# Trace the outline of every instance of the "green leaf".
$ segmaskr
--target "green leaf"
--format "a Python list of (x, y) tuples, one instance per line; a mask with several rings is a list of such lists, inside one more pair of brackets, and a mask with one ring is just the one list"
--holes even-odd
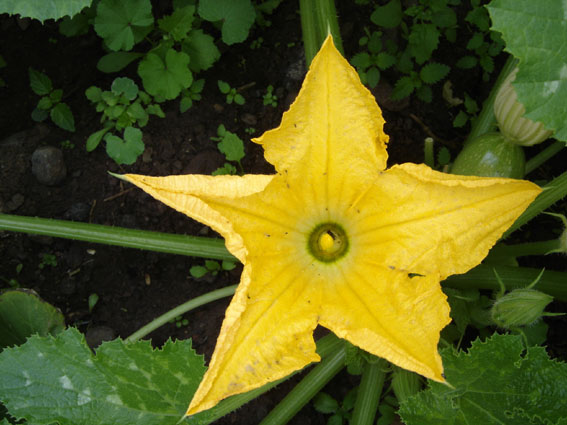
[(94, 28), (98, 35), (104, 39), (107, 46), (112, 50), (131, 50), (134, 44), (140, 41), (150, 32), (153, 22), (152, 9), (150, 0), (101, 0), (97, 8), (97, 14), (94, 21)]
[(21, 347), (6, 349), (0, 355), (0, 397), (12, 415), (25, 418), (35, 424), (86, 425), (118, 424), (123, 425), (174, 425), (182, 418), (189, 402), (205, 370), (202, 357), (197, 355), (191, 346), (191, 340), (167, 341), (161, 350), (153, 350), (149, 341), (126, 344), (121, 340), (104, 342), (93, 355), (84, 338), (76, 329), (70, 328), (53, 338), (32, 337)]
[(422, 64), (431, 58), (432, 53), (437, 47), (440, 34), (438, 28), (432, 24), (427, 24), (415, 24), (412, 26), (410, 34), (408, 38), (409, 44), (408, 48), (418, 64)]
[(532, 1), (528, 0), (493, 0), (488, 7), (494, 30), (501, 32), (506, 44), (506, 50), (520, 60), (519, 71), (513, 84), (519, 100), (526, 109), (526, 117), (534, 121), (542, 122), (546, 128), (555, 131), (554, 137), (562, 141), (567, 141), (567, 122), (565, 118), (567, 110), (567, 66), (564, 59), (566, 53), (564, 40), (567, 39), (567, 6), (562, 2), (551, 0)]
[(50, 116), (53, 122), (58, 126), (63, 129), (71, 132), (75, 132), (75, 127), (74, 118), (72, 112), (67, 104), (63, 103), (59, 103), (53, 107), (50, 112)]
[(125, 98), (131, 101), (135, 99), (139, 91), (138, 87), (132, 79), (125, 77), (117, 77), (113, 82), (111, 86), (111, 91), (117, 95), (124, 94)]
[(385, 52), (380, 52), (376, 57), (376, 63), (379, 68), (384, 70), (390, 67), (396, 63), (396, 57)]
[(109, 133), (103, 138), (106, 142), (106, 150), (108, 155), (118, 164), (123, 164), (130, 165), (134, 163), (138, 157), (143, 153), (145, 146), (142, 140), (142, 132), (140, 129), (132, 127), (126, 127), (123, 134), (123, 139)]
[(50, 100), (54, 103), (55, 103), (59, 102), (62, 98), (63, 93), (62, 89), (55, 89), (57, 90), (53, 90), (49, 95)]
[(222, 41), (229, 45), (243, 41), (247, 38), (249, 30), (255, 20), (256, 14), (253, 6), (250, 0), (200, 0), (198, 14), (204, 19), (211, 22), (222, 21)]
[(221, 93), (226, 94), (228, 94), (231, 88), (229, 84), (224, 81), (220, 80), (218, 80), (217, 83), (219, 89)]
[(193, 100), (189, 97), (183, 97), (180, 102), (179, 109), (181, 114), (185, 112), (191, 108), (193, 104)]
[(160, 106), (161, 105), (153, 104), (147, 106), (146, 111), (149, 113), (147, 114), (152, 114), (157, 116), (161, 118), (165, 118), (165, 115), (163, 111)]
[(401, 23), (403, 15), (402, 13), (401, 0), (392, 0), (385, 5), (376, 7), (373, 13), (371, 14), (370, 19), (374, 24), (387, 28), (392, 28), (397, 27)]
[(90, 86), (85, 92), (85, 97), (86, 95), (87, 99), (94, 103), (99, 103), (102, 99), (102, 90), (99, 88), (95, 86)]
[(39, 122), (41, 122), (45, 120), (49, 115), (50, 114), (46, 111), (41, 109), (36, 108), (32, 111), (31, 116), (31, 117), (34, 121)]
[(339, 403), (331, 396), (325, 392), (321, 391), (316, 396), (313, 401), (313, 406), (317, 411), (321, 413), (328, 414), (335, 413), (339, 408)]
[(234, 261), (224, 260), (223, 260), (221, 264), (222, 271), (223, 270), (228, 271), (232, 270), (236, 267), (236, 263)]
[(94, 133), (89, 136), (86, 142), (86, 148), (87, 152), (90, 152), (94, 150), (100, 143), (100, 142), (105, 134), (110, 130), (110, 127), (106, 127)]
[(175, 41), (179, 42), (186, 38), (189, 30), (190, 30), (194, 20), (195, 6), (189, 6), (181, 8), (175, 10), (172, 15), (165, 16), (164, 18), (158, 20), (158, 27), (163, 31), (170, 34)]
[(404, 76), (399, 79), (396, 83), (393, 90), (391, 98), (394, 100), (399, 100), (409, 96), (413, 92), (415, 88), (414, 82), (413, 82), (412, 78), (408, 76)]
[(59, 32), (67, 37), (72, 37), (87, 34), (89, 27), (89, 19), (86, 13), (80, 13), (71, 18), (68, 16), (64, 17), (59, 24)]
[(190, 272), (191, 276), (197, 279), (202, 277), (206, 275), (209, 271), (208, 269), (202, 266), (193, 266), (190, 268)]
[(242, 140), (235, 134), (227, 130), (222, 139), (218, 144), (218, 148), (220, 152), (224, 154), (227, 160), (239, 162), (245, 155), (244, 150), (244, 145)]
[(465, 112), (461, 110), (454, 119), (453, 121), (453, 125), (455, 128), (459, 128), (464, 126), (467, 122), (469, 118), (469, 117)]
[(52, 19), (57, 20), (65, 16), (72, 16), (77, 14), (84, 8), (91, 5), (92, 0), (0, 0), (0, 14), (4, 13), (13, 14), (18, 14), (22, 17), (27, 17), (37, 19), (42, 22), (48, 19)]
[(210, 68), (220, 57), (220, 52), (214, 43), (214, 39), (210, 35), (204, 34), (202, 30), (199, 29), (190, 31), (188, 38), (183, 43), (182, 48), (184, 52), (188, 54), (191, 59), (189, 65), (191, 70), (196, 73)]
[(41, 336), (55, 335), (62, 331), (65, 327), (65, 321), (61, 312), (50, 304), (42, 300), (34, 291), (26, 289), (15, 289), (3, 292), (0, 296), (0, 351), (5, 347), (23, 344), (30, 335), (37, 334)]
[(543, 347), (529, 347), (525, 353), (521, 336), (495, 334), (485, 342), (475, 340), (467, 353), (446, 349), (441, 351), (446, 378), (451, 386), (430, 381), (428, 389), (406, 400), (401, 404), (399, 413), (406, 425), (461, 425), (472, 424), (495, 425), (556, 424), (564, 417), (567, 407), (565, 396), (567, 389), (567, 364), (550, 360)]
[(48, 96), (43, 96), (39, 101), (37, 105), (37, 109), (47, 111), (53, 106), (53, 102), (51, 100)]
[(140, 62), (138, 69), (138, 73), (142, 79), (145, 91), (154, 96), (159, 95), (169, 100), (176, 98), (180, 94), (182, 89), (190, 87), (193, 80), (192, 74), (188, 67), (190, 58), (186, 53), (178, 52), (173, 49), (168, 49), (165, 56), (165, 62), (156, 54), (152, 53), (148, 53), (144, 59)]
[(376, 87), (380, 79), (380, 71), (375, 67), (371, 67), (366, 73), (366, 81), (369, 87), (372, 88)]
[(457, 61), (456, 65), (458, 68), (465, 69), (470, 69), (476, 66), (478, 62), (479, 61), (475, 58), (477, 57), (466, 55), (468, 56), (464, 56)]
[(476, 32), (478, 33), (474, 33), (474, 34), (468, 42), (466, 47), (470, 50), (474, 50), (480, 47), (484, 42), (484, 37), (482, 33)]
[(436, 63), (432, 62), (424, 66), (420, 71), (420, 76), (421, 80), (427, 84), (433, 84), (439, 81), (444, 78), (449, 73), (450, 67), (444, 64)]
[(45, 74), (41, 72), (37, 71), (30, 67), (28, 70), (30, 82), (30, 87), (37, 95), (42, 96), (49, 94), (53, 88), (52, 83), (49, 77)]
[(371, 60), (370, 55), (366, 52), (362, 52), (355, 55), (351, 58), (351, 64), (356, 67), (359, 71), (363, 71), (367, 69), (371, 64)]
[(97, 69), (105, 73), (112, 73), (117, 72), (121, 70), (137, 59), (143, 56), (143, 53), (129, 52), (111, 52), (101, 57), (97, 63)]
[(216, 271), (220, 270), (220, 265), (217, 261), (211, 260), (205, 260), (205, 267), (210, 271)]

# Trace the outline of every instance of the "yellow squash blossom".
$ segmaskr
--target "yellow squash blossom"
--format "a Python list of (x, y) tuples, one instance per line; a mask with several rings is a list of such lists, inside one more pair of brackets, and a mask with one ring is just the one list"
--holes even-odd
[(318, 360), (312, 331), (319, 324), (366, 351), (436, 381), (444, 381), (441, 359), (437, 350), (440, 332), (450, 321), (448, 305), (439, 281), (452, 274), (463, 273), (480, 263), (497, 240), (541, 191), (531, 182), (510, 179), (467, 177), (439, 173), (421, 164), (396, 165), (386, 170), (388, 136), (383, 131), (384, 119), (372, 95), (361, 84), (358, 75), (327, 38), (312, 64), (297, 99), (284, 115), (280, 126), (253, 141), (264, 146), (266, 160), (275, 166), (276, 175), (215, 176), (193, 175), (158, 177), (125, 174), (124, 178), (173, 208), (213, 228), (225, 238), (227, 249), (244, 264), (241, 281), (227, 310), (209, 368), (191, 402), (187, 416), (212, 407), (225, 397), (255, 389)]

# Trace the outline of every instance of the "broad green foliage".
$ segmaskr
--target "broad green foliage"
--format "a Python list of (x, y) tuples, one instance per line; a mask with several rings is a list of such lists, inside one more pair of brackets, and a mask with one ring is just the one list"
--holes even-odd
[(158, 27), (163, 31), (170, 34), (173, 39), (177, 42), (184, 40), (187, 36), (188, 31), (191, 29), (194, 18), (195, 6), (187, 6), (174, 11), (172, 15), (165, 16), (164, 18), (158, 20)]
[(190, 58), (189, 67), (193, 72), (198, 72), (209, 68), (220, 58), (220, 53), (214, 42), (213, 37), (205, 33), (199, 29), (195, 29), (190, 32), (188, 37), (184, 42), (182, 46), (183, 51), (188, 54)]
[(567, 111), (567, 65), (565, 61), (567, 54), (567, 3), (554, 0), (543, 0), (535, 2), (528, 0), (493, 0), (488, 7), (493, 23), (493, 29), (501, 32), (506, 44), (506, 50), (519, 59), (519, 71), (513, 85), (520, 101), (526, 109), (526, 117), (534, 121), (541, 121), (546, 128), (555, 132), (554, 137), (562, 141), (567, 141), (567, 128), (565, 118)]
[(8, 346), (24, 344), (26, 338), (34, 334), (45, 336), (50, 334), (55, 335), (64, 329), (65, 326), (63, 314), (57, 309), (48, 303), (39, 298), (37, 294), (30, 290), (18, 289), (3, 292), (0, 296), (0, 350)]
[(133, 164), (136, 160), (144, 151), (145, 146), (142, 140), (142, 132), (140, 129), (133, 127), (125, 127), (122, 139), (114, 134), (108, 133), (103, 137), (106, 142), (106, 150), (108, 155), (118, 164), (124, 164), (129, 165)]
[(442, 353), (446, 379), (453, 387), (431, 381), (428, 389), (401, 403), (400, 414), (406, 425), (453, 425), (482, 424), (487, 425), (564, 424), (564, 417), (567, 410), (567, 364), (550, 360), (543, 347), (529, 347), (525, 353), (522, 338), (518, 336), (496, 334), (484, 342), (477, 340), (473, 343), (468, 353), (461, 352), (457, 353), (452, 349), (446, 349)]
[(200, 0), (198, 14), (204, 19), (211, 22), (222, 21), (222, 40), (228, 45), (244, 41), (247, 38), (250, 28), (254, 22), (256, 15), (254, 8), (250, 0)]
[(42, 22), (48, 19), (53, 19), (57, 20), (65, 16), (72, 16), (77, 14), (84, 8), (91, 5), (92, 0), (0, 0), (0, 14), (5, 13), (13, 15), (18, 14), (22, 17), (27, 17), (37, 19)]
[(167, 342), (161, 350), (153, 350), (149, 341), (140, 341), (129, 345), (119, 340), (103, 343), (94, 356), (81, 335), (75, 328), (69, 328), (55, 338), (33, 336), (22, 346), (4, 350), (0, 355), (0, 396), (12, 416), (24, 418), (37, 425), (57, 422), (61, 425), (101, 425), (105, 424), (136, 425), (174, 425), (180, 420), (205, 370), (202, 357), (197, 355), (191, 346), (191, 340)]
[(150, 0), (101, 0), (97, 8), (97, 14), (95, 18), (94, 25), (95, 30), (99, 36), (103, 38), (110, 49), (115, 51), (120, 50), (130, 50), (134, 44), (141, 40), (151, 31), (153, 22), (152, 10)]
[(71, 132), (75, 131), (74, 117), (71, 110), (67, 104), (61, 102), (63, 91), (60, 89), (53, 90), (52, 82), (48, 76), (30, 67), (29, 72), (30, 87), (37, 95), (42, 96), (31, 115), (33, 120), (40, 122), (45, 120), (49, 116), (56, 125), (63, 129)]
[(172, 49), (168, 49), (164, 60), (156, 54), (150, 53), (141, 61), (138, 68), (138, 72), (143, 81), (144, 87), (152, 96), (162, 96), (166, 99), (173, 99), (180, 95), (182, 90), (190, 87), (193, 80), (192, 74), (188, 66), (190, 59), (186, 53), (182, 52), (178, 52)]

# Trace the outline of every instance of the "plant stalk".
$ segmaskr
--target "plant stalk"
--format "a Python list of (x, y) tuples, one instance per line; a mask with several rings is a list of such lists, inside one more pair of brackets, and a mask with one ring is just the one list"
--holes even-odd
[(336, 48), (344, 55), (334, 0), (300, 0), (300, 10), (302, 30), (306, 62), (307, 67), (308, 67), (320, 48), (324, 40), (331, 34)]
[(469, 142), (486, 133), (493, 130), (496, 124), (496, 120), (494, 114), (494, 101), (502, 83), (517, 64), (517, 60), (512, 56), (510, 56), (503, 67), (489, 95), (483, 104), (481, 111), (472, 124), (471, 130), (467, 139), (465, 140), (464, 145), (468, 144)]
[(525, 175), (529, 174), (536, 169), (541, 165), (563, 149), (567, 146), (565, 142), (556, 141), (548, 146), (525, 163)]
[(560, 248), (561, 244), (559, 239), (553, 239), (553, 240), (515, 244), (511, 245), (499, 244), (492, 248), (489, 254), (489, 259), (494, 260), (495, 258), (512, 257), (517, 257), (539, 255), (545, 255)]
[(131, 229), (94, 224), (42, 218), (0, 214), (0, 231), (4, 230), (64, 238), (83, 241), (175, 254), (213, 259), (239, 261), (227, 251), (223, 239), (181, 235)]
[(373, 424), (376, 414), (381, 396), (386, 373), (385, 372), (387, 361), (377, 357), (375, 362), (367, 362), (363, 372), (361, 382), (357, 392), (357, 396), (350, 425), (369, 425)]
[(172, 309), (153, 320), (126, 338), (124, 342), (134, 342), (146, 336), (158, 328), (179, 316), (203, 305), (234, 294), (237, 285), (231, 285), (205, 294), (190, 300)]
[(312, 369), (291, 391), (260, 423), (260, 425), (284, 425), (306, 404), (344, 367), (345, 354), (344, 345)]
[[(451, 276), (442, 282), (442, 286), (460, 289), (477, 289), (500, 290), (500, 285), (495, 275), (495, 270), (509, 290), (526, 287), (536, 279), (541, 272), (540, 269), (523, 267), (501, 266), (492, 266), (483, 264), (476, 267), (464, 274)], [(547, 270), (546, 269), (537, 284), (537, 289), (552, 296), (557, 300), (567, 302), (567, 273)]]
[(551, 181), (543, 187), (543, 191), (539, 195), (520, 216), (512, 226), (506, 231), (502, 237), (503, 240), (514, 231), (522, 226), (556, 202), (567, 196), (567, 171)]

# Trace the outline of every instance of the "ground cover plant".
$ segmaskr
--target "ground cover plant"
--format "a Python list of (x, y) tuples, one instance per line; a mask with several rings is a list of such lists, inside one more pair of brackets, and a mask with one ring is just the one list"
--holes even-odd
[[(535, 33), (563, 16), (561, 2), (513, 2), (524, 14), (510, 13), (510, 0), (494, 0), (488, 5), (419, 1), (412, 9), (397, 1), (339, 7), (340, 30), (332, 2), (299, 2), (304, 44), (300, 44), (298, 5), (246, 1), (232, 2), (182, 2), (123, 9), (119, 26), (106, 26), (104, 18), (119, 2), (101, 0), (82, 12), (70, 9), (64, 22), (32, 26), (34, 31), (87, 33), (45, 42), (62, 45), (78, 38), (99, 49), (81, 75), (100, 76), (75, 82), (26, 57), (19, 61), (26, 77), (30, 68), (48, 75), (63, 92), (76, 121), (74, 135), (44, 122), (28, 132), (11, 121), (1, 146), (10, 162), (2, 162), (1, 271), (0, 320), (2, 425), (21, 418), (28, 423), (177, 423), (190, 408), (184, 423), (450, 423), (564, 423), (566, 378), (564, 328), (566, 227), (562, 63), (549, 53), (560, 51), (567, 36), (527, 39), (516, 32)], [(360, 46), (372, 45), (372, 55), (380, 55), (378, 45), (398, 36), (415, 66), (422, 66), (408, 100), (392, 94), (403, 77), (395, 66), (382, 68), (372, 94), (361, 86), (353, 68)], [(169, 99), (144, 80), (142, 61), (155, 62), (162, 73), (182, 52), (187, 28), (208, 34), (220, 55), (196, 86), (176, 77), (193, 71), (188, 64), (159, 81), (168, 81)], [(72, 141), (64, 151), (69, 170), (63, 182), (38, 185), (41, 162), (35, 152), (65, 139)], [(443, 87), (429, 78), (436, 63), (461, 59), (474, 52), (478, 59), (463, 76), (451, 62)], [(482, 39), (503, 42), (509, 55), (491, 55), (470, 38), (471, 27), (482, 30)], [(3, 76), (10, 94), (21, 82), (10, 69), (20, 58), (8, 49)], [(166, 204), (211, 226), (227, 243), (208, 230), (146, 196), (126, 182), (134, 183)], [(101, 58), (128, 59), (119, 76), (99, 74)], [(438, 33), (425, 61), (412, 46), (420, 37), (432, 41), (431, 31)], [(473, 102), (483, 106), (475, 120), (457, 128), (453, 124), (461, 112), (474, 113)], [(50, 11), (9, 9), (4, 10), (44, 20)], [(5, 16), (18, 38), (24, 21)], [(92, 135), (102, 131), (97, 142), (106, 144), (106, 153), (92, 147)], [(30, 90), (26, 119), (37, 104), (37, 94)], [(389, 230), (368, 241), (377, 223)], [(151, 107), (159, 108), (164, 120), (149, 119)], [(464, 41), (456, 57), (441, 54)], [(488, 71), (483, 54), (495, 58), (495, 69)], [(372, 33), (368, 28), (385, 23), (387, 30)], [(311, 73), (300, 72), (304, 53)], [(356, 68), (369, 86), (369, 70)], [(299, 369), (320, 358), (320, 362), (300, 374)], [(104, 116), (102, 130), (92, 105)], [(371, 282), (358, 298), (361, 282)], [(282, 37), (292, 21), (298, 26)], [(348, 23), (366, 21), (357, 29)], [(234, 410), (248, 402), (253, 408)]]

